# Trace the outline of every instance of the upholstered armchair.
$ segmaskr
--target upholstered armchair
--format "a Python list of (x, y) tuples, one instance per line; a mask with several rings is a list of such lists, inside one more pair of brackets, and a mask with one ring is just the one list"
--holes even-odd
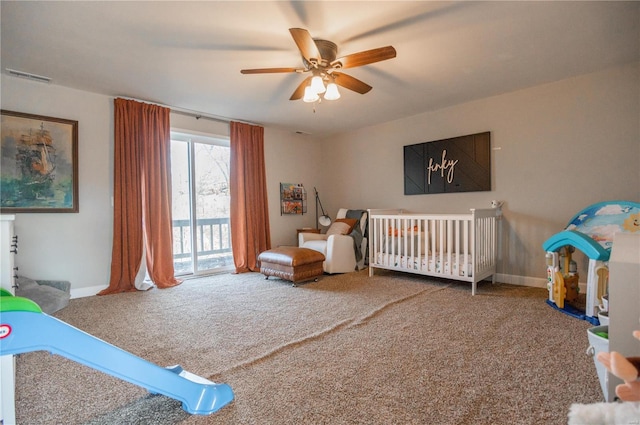
[(351, 272), (364, 268), (367, 243), (366, 233), (367, 229), (367, 210), (356, 210), (340, 209), (336, 217), (325, 234), (299, 233), (299, 247), (312, 249), (321, 253), (326, 257), (323, 266), (324, 272), (330, 274)]

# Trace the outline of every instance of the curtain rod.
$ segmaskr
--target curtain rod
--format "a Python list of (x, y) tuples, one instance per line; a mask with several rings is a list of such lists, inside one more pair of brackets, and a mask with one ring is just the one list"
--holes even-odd
[(193, 117), (197, 119), (206, 119), (210, 120), (224, 123), (228, 123), (232, 121), (240, 122), (245, 124), (256, 125), (262, 125), (242, 120), (234, 119), (203, 113), (196, 111), (188, 109), (175, 107), (159, 103), (135, 98), (126, 96), (117, 96), (117, 97), (129, 100), (132, 100), (140, 102), (147, 103), (167, 108), (171, 110), (171, 112), (176, 113), (182, 115), (189, 116)]

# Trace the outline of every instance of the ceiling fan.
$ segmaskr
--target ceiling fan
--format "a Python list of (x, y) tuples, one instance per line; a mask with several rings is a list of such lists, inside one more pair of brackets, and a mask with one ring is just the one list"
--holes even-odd
[(284, 73), (312, 73), (296, 88), (289, 100), (297, 100), (302, 98), (306, 102), (314, 102), (320, 99), (320, 95), (324, 93), (323, 98), (327, 100), (334, 100), (340, 98), (337, 85), (361, 94), (365, 94), (371, 90), (371, 86), (339, 70), (343, 69), (352, 68), (390, 59), (396, 58), (396, 51), (392, 46), (388, 46), (360, 52), (337, 58), (337, 45), (330, 41), (319, 39), (313, 39), (307, 30), (298, 28), (291, 28), (289, 30), (302, 56), (303, 67), (248, 69), (241, 70), (241, 74)]

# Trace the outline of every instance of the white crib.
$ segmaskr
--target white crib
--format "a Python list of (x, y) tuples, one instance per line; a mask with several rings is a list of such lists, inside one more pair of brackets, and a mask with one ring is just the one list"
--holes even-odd
[(497, 251), (497, 229), (498, 209), (471, 209), (470, 214), (427, 214), (413, 213), (398, 209), (391, 210), (369, 209), (369, 276), (373, 276), (375, 268), (399, 271), (470, 282), (472, 283), (472, 296), (476, 293), (477, 282), (492, 276), (495, 281)]

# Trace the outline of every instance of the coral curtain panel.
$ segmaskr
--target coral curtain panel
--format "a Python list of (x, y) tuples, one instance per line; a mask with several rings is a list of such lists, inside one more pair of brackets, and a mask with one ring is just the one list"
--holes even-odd
[(170, 135), (170, 109), (154, 105), (118, 98), (114, 102), (115, 109), (114, 188), (114, 220), (111, 271), (109, 287), (98, 294), (103, 295), (136, 290), (135, 279), (140, 267), (144, 243), (148, 275), (158, 288), (172, 287), (180, 283), (174, 276), (172, 245)]
[(231, 122), (230, 127), (230, 195), (231, 200), (230, 211), (230, 220), (233, 255), (236, 273), (242, 273), (252, 271), (259, 271), (258, 254), (271, 248), (268, 208), (264, 151), (264, 128), (243, 123)]

